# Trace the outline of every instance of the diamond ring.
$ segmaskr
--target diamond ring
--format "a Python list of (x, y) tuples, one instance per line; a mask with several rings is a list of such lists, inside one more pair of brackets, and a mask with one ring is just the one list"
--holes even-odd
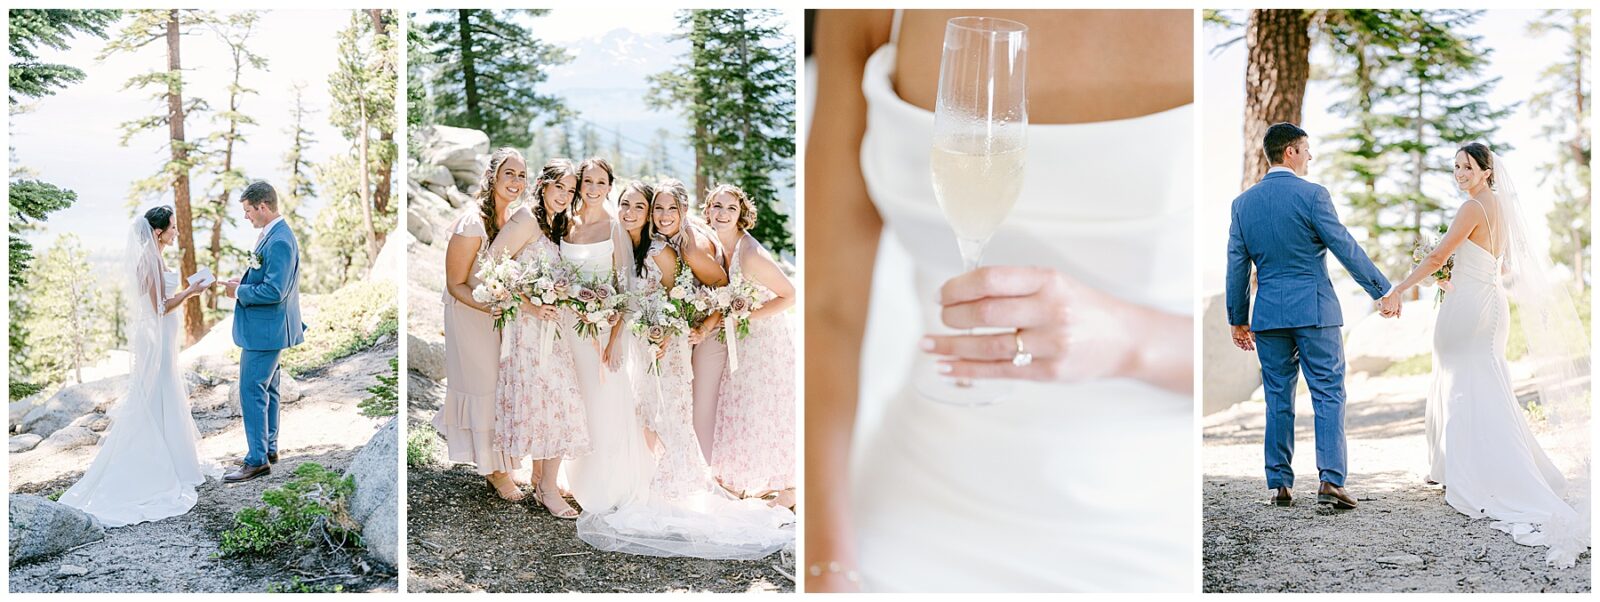
[(1011, 361), (1014, 366), (1021, 367), (1027, 366), (1031, 364), (1033, 357), (1031, 353), (1027, 352), (1021, 336), (1020, 328), (1013, 333), (1015, 343), (1016, 351)]

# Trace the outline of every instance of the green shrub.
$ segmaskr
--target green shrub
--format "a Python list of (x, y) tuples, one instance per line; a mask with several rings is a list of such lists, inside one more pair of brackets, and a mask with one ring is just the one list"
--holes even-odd
[(378, 383), (365, 389), (371, 395), (358, 404), (361, 415), (373, 418), (393, 416), (397, 414), (398, 404), (398, 358), (390, 358), (389, 363), (390, 370), (386, 373), (376, 373)]
[(223, 532), (220, 548), (223, 555), (264, 554), (283, 547), (313, 546), (320, 542), (326, 542), (337, 547), (349, 543), (360, 545), (359, 527), (346, 511), (347, 500), (354, 490), (354, 481), (311, 461), (296, 466), (294, 478), (281, 487), (266, 490), (261, 497), (265, 505), (241, 509), (235, 516), (235, 527)]
[(303, 344), (285, 350), (281, 359), (283, 368), (296, 376), (369, 348), (385, 336), (398, 333), (398, 310), (395, 285), (389, 281), (367, 282), (363, 281), (350, 284), (330, 294), (318, 297), (317, 306), (319, 310), (308, 326)]
[(344, 592), (342, 584), (325, 585), (302, 581), (298, 576), (293, 576), (287, 584), (268, 584), (267, 593), (340, 593)]
[(46, 498), (51, 501), (59, 501), (60, 497), (66, 492), (66, 489), (60, 489), (62, 490), (57, 490), (47, 495)]
[(46, 389), (44, 385), (16, 381), (16, 380), (9, 381), (9, 395), (11, 403), (24, 399)]
[(423, 467), (435, 464), (439, 449), (438, 445), (439, 440), (431, 426), (422, 425), (417, 428), (408, 430), (406, 450), (407, 467)]

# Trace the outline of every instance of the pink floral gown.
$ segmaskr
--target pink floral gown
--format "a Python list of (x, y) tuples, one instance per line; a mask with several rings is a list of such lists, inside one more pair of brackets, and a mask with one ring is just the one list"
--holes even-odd
[[(749, 336), (736, 341), (738, 369), (723, 372), (717, 408), (711, 464), (728, 487), (750, 493), (787, 489), (795, 486), (795, 410), (796, 406), (795, 345), (789, 316), (784, 313), (750, 321)], [(730, 279), (742, 273), (738, 248), (731, 250)], [(776, 296), (773, 292), (752, 279), (764, 302)]]
[[(638, 412), (642, 423), (659, 437), (659, 449), (655, 450), (656, 464), (650, 490), (668, 500), (705, 490), (708, 483), (705, 463), (693, 423), (693, 395), (690, 347), (684, 334), (668, 341), (666, 354), (661, 358), (658, 374), (648, 371), (655, 357), (655, 348), (641, 337), (637, 338), (638, 352), (633, 383), (639, 402)], [(640, 280), (639, 294), (651, 294), (662, 289), (662, 274), (654, 259), (666, 246), (665, 241), (653, 241), (644, 263), (645, 274)], [(688, 269), (680, 263), (679, 270)]]
[[(554, 328), (563, 336), (576, 336), (571, 332), (562, 332), (561, 323), (541, 320), (520, 310), (505, 326), (502, 338), (497, 396), (499, 410), (496, 421), (497, 444), (511, 457), (537, 459), (578, 457), (589, 453), (590, 443), (583, 400), (578, 387), (575, 364), (569, 346), (557, 341), (548, 357), (539, 357), (541, 337), (545, 328)], [(541, 232), (517, 254), (518, 261), (531, 262), (542, 257), (552, 262), (560, 259), (559, 247)]]

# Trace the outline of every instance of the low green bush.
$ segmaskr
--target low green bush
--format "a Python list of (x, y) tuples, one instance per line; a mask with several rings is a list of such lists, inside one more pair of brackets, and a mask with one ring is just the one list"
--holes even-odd
[(297, 465), (294, 471), (294, 478), (281, 487), (269, 489), (261, 495), (264, 505), (242, 509), (235, 514), (235, 527), (223, 532), (220, 550), (223, 555), (264, 554), (285, 547), (313, 546), (323, 542), (335, 547), (361, 545), (359, 526), (347, 513), (346, 502), (354, 490), (353, 480), (312, 461)]

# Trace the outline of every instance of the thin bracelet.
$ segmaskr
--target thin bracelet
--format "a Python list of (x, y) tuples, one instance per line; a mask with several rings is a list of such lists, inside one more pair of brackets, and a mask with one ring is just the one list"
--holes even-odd
[(825, 563), (810, 564), (808, 571), (812, 577), (821, 577), (824, 573), (837, 574), (842, 574), (846, 581), (860, 586), (862, 582), (859, 572), (855, 570), (845, 570), (843, 566), (836, 561), (829, 561)]

